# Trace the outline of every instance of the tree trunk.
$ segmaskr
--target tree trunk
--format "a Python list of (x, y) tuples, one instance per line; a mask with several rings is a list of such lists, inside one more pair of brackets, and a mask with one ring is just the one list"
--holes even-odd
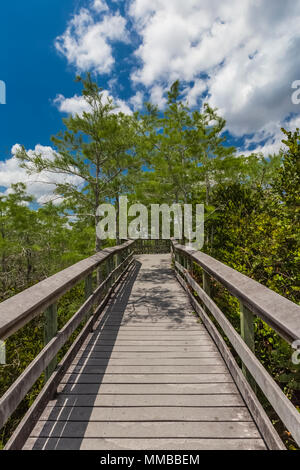
[(95, 238), (96, 236), (95, 243), (95, 251), (97, 252), (101, 251), (102, 243), (100, 239), (97, 234), (97, 226), (100, 220), (100, 218), (97, 214), (97, 210), (99, 205), (99, 181), (100, 161), (99, 156), (97, 156), (96, 171), (96, 178), (95, 199)]
[(119, 245), (121, 241), (120, 240), (119, 226), (120, 208), (119, 199), (119, 195), (117, 192), (116, 197), (116, 245)]
[[(210, 204), (210, 185), (208, 169), (206, 169), (205, 174), (205, 178), (206, 196), (206, 205), (209, 206)], [(206, 236), (206, 244), (208, 248), (210, 244), (210, 233), (209, 229), (207, 229)], [(205, 160), (206, 166), (208, 163), (208, 158), (205, 152)]]

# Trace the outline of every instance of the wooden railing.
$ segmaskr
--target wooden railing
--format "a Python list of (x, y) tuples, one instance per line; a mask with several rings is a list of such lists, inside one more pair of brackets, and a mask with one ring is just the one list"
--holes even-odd
[[(133, 249), (134, 241), (132, 240), (111, 248), (107, 248), (92, 256), (77, 263), (10, 298), (0, 304), (0, 339), (5, 340), (35, 317), (44, 312), (44, 330), (45, 346), (37, 356), (10, 387), (0, 399), (0, 430), (44, 371), (46, 376), (46, 383), (39, 396), (19, 425), (12, 438), (5, 447), (9, 449), (20, 449), (31, 431), (30, 427), (39, 416), (56, 389), (65, 372), (85, 339), (92, 330), (111, 294), (124, 274), (131, 266), (133, 262)], [(82, 280), (85, 280), (85, 302), (63, 327), (60, 331), (57, 331), (57, 302), (59, 298)], [(86, 321), (81, 331), (58, 366), (56, 359), (57, 354), (66, 343), (74, 332), (86, 318)], [(106, 278), (100, 280), (98, 275), (99, 284), (93, 292), (92, 275), (94, 271), (99, 269), (106, 263)]]
[(170, 253), (170, 240), (168, 239), (136, 239), (134, 248), (135, 254), (153, 254), (166, 253)]
[[(108, 248), (52, 276), (7, 300), (0, 304), (0, 340), (6, 339), (35, 317), (44, 312), (44, 331), (45, 345), (41, 351), (0, 399), (0, 429), (44, 371), (47, 381), (35, 402), (29, 409), (11, 438), (6, 445), (5, 449), (21, 449), (34, 424), (55, 392), (62, 378), (78, 351), (98, 320), (110, 296), (122, 277), (133, 265), (133, 253), (159, 253), (172, 252), (177, 278), (189, 295), (192, 304), (220, 350), (234, 380), (269, 448), (274, 449), (283, 449), (284, 447), (248, 382), (257, 384), (296, 441), (300, 446), (300, 414), (264, 368), (255, 355), (254, 346), (254, 318), (259, 317), (290, 343), (300, 338), (300, 310), (298, 306), (255, 281), (227, 266), (204, 253), (190, 250), (173, 240), (130, 240), (119, 246)], [(234, 328), (210, 296), (211, 278), (215, 279), (240, 301), (241, 336)], [(57, 302), (67, 292), (79, 282), (85, 280), (85, 302), (62, 328), (57, 332)], [(84, 326), (59, 364), (56, 359), (58, 353), (85, 318)], [(244, 371), (241, 371), (210, 316), (211, 314), (242, 361)], [(105, 264), (107, 268), (105, 279), (98, 279), (98, 285), (93, 291), (92, 274)], [(194, 263), (203, 269), (203, 288), (201, 288), (192, 275)]]
[[(266, 370), (255, 355), (254, 344), (254, 317), (259, 317), (273, 329), (283, 338), (290, 343), (300, 338), (300, 307), (266, 287), (231, 268), (202, 252), (190, 250), (172, 239), (172, 250), (174, 263), (178, 279), (186, 290), (193, 306), (217, 344), (254, 418), (268, 443), (271, 448), (280, 448), (277, 435), (272, 430), (264, 412), (258, 401), (250, 394), (241, 377), (240, 370), (232, 356), (208, 313), (212, 316), (230, 342), (243, 364), (243, 372), (252, 386), (257, 384), (297, 443), (300, 447), (300, 414)], [(229, 321), (210, 296), (211, 286), (211, 278), (215, 279), (240, 301), (241, 336), (234, 328)], [(202, 289), (192, 276), (193, 263), (201, 267), (203, 271), (203, 287)], [(201, 306), (198, 300), (202, 302)]]

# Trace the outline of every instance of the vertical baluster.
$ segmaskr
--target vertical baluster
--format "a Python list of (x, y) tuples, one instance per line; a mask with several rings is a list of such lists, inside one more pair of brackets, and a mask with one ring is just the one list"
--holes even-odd
[[(109, 259), (107, 259), (105, 263), (105, 279), (107, 279), (110, 273), (110, 268)], [(107, 282), (106, 285), (105, 290), (105, 292), (106, 294), (109, 288), (109, 282)]]
[[(110, 260), (110, 272), (111, 274), (114, 269), (114, 257), (115, 256), (111, 255)], [(113, 284), (114, 280), (114, 275), (112, 275), (110, 282), (110, 288)]]
[[(116, 269), (118, 267), (119, 263), (119, 255), (117, 254), (115, 254), (113, 259), (114, 265), (114, 269)], [(114, 282), (117, 279), (118, 275), (117, 273), (114, 277)]]
[[(203, 279), (203, 289), (206, 294), (210, 297), (211, 295), (211, 291), (210, 278), (207, 272), (203, 270), (202, 281)], [(209, 312), (208, 308), (204, 305), (204, 311), (208, 313)]]
[[(84, 289), (85, 293), (85, 300), (87, 300), (89, 298), (93, 291), (92, 280), (92, 273), (85, 278), (85, 285)], [(87, 312), (86, 316), (86, 320), (87, 320), (91, 313), (91, 310)]]
[[(57, 333), (57, 303), (53, 303), (55, 304), (50, 305), (44, 313), (44, 345), (47, 345)], [(46, 368), (45, 371), (45, 381), (46, 383), (55, 369), (57, 364), (57, 357), (55, 356)]]
[(180, 263), (180, 256), (177, 250), (175, 253), (175, 258), (177, 263)]
[(92, 284), (92, 273), (85, 278), (85, 299), (87, 299), (91, 295), (93, 291)]
[(119, 254), (118, 256), (118, 260), (119, 264), (122, 264), (123, 260), (124, 262), (125, 256), (124, 258), (125, 252), (123, 249)]
[[(107, 261), (107, 276), (110, 276), (111, 272), (111, 257), (109, 257)], [(107, 283), (107, 289), (108, 291), (111, 285), (111, 277)]]
[(210, 278), (207, 272), (203, 270), (203, 277), (202, 275), (203, 283), (203, 290), (204, 290), (206, 294), (210, 296), (211, 294)]
[[(255, 349), (254, 326), (254, 316), (250, 310), (244, 305), (240, 301), (240, 322), (241, 336), (247, 345), (253, 353), (255, 353)], [(243, 363), (242, 368), (244, 375), (254, 391), (256, 392), (256, 384), (253, 378)]]

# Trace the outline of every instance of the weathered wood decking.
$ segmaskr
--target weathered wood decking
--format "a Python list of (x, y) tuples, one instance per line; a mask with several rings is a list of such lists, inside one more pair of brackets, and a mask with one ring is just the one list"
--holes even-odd
[(86, 341), (59, 387), (57, 399), (51, 402), (37, 423), (24, 448), (29, 449), (177, 449), (266, 449), (265, 444), (216, 346), (205, 328), (193, 314), (186, 294), (175, 278), (174, 273), (170, 266), (170, 255), (142, 255), (137, 257), (136, 266), (121, 285), (107, 307), (102, 321)]

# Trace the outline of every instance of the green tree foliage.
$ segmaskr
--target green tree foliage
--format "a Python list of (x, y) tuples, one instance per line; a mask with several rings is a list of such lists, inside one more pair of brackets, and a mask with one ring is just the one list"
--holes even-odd
[[(127, 116), (120, 112), (115, 114), (115, 107), (111, 99), (104, 100), (102, 89), (87, 75), (86, 79), (77, 76), (77, 81), (81, 82), (83, 86), (82, 94), (89, 109), (80, 115), (70, 116), (63, 120), (67, 130), (52, 138), (56, 151), (50, 159), (38, 154), (28, 154), (23, 147), (16, 156), (20, 161), (22, 166), (27, 169), (29, 173), (45, 171), (55, 174), (73, 176), (82, 180), (82, 184), (69, 182), (70, 180), (58, 183), (54, 182), (56, 188), (55, 192), (64, 199), (64, 206), (87, 222), (91, 219), (93, 224), (97, 226), (99, 219), (97, 208), (105, 199), (113, 197), (115, 188), (122, 188), (122, 176), (126, 178), (125, 172), (130, 172), (138, 169), (138, 163), (135, 157), (135, 134), (134, 117)], [(101, 240), (96, 236), (95, 248), (97, 252), (101, 247)]]
[[(1, 301), (11, 296), (50, 275), (68, 265), (82, 258), (90, 253), (90, 245), (86, 244), (78, 250), (75, 243), (71, 243), (74, 233), (68, 223), (68, 218), (59, 207), (49, 203), (35, 210), (29, 206), (34, 203), (33, 198), (27, 195), (25, 184), (17, 183), (11, 186), (11, 193), (0, 198), (0, 271)], [(78, 245), (83, 239), (82, 233), (76, 239)]]

